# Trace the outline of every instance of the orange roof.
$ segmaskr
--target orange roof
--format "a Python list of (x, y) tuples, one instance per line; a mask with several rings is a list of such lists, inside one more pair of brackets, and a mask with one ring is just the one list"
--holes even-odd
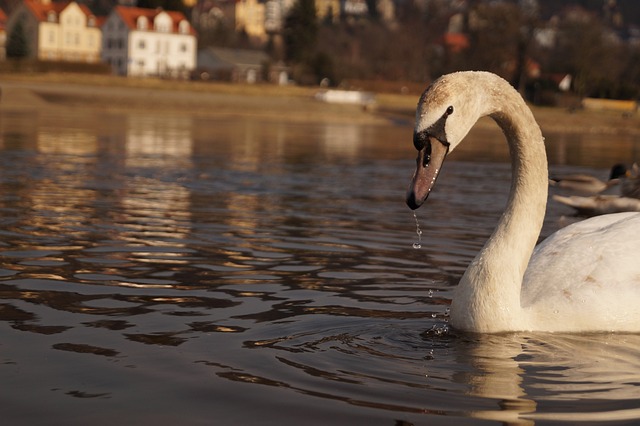
[[(166, 13), (172, 21), (173, 26), (172, 31), (174, 32), (178, 32), (178, 25), (183, 20), (187, 20), (185, 16), (182, 12), (174, 11), (166, 11), (160, 8), (156, 9), (151, 9), (123, 6), (116, 6), (114, 9), (129, 29), (137, 29), (137, 19), (142, 16), (146, 17), (150, 21), (150, 26), (152, 29), (155, 17), (162, 12)], [(195, 34), (195, 31), (190, 24), (190, 34)]]
[[(64, 2), (55, 2), (45, 3), (38, 0), (25, 0), (24, 3), (28, 10), (35, 16), (38, 21), (43, 22), (47, 21), (48, 14), (52, 11), (56, 13), (56, 21), (58, 18), (60, 13), (73, 2), (72, 1)], [(83, 4), (78, 4), (83, 13), (88, 17), (93, 15), (88, 7)]]
[(469, 46), (469, 41), (468, 37), (464, 34), (460, 33), (446, 33), (443, 37), (444, 44), (452, 51), (457, 53), (468, 48)]
[(6, 26), (7, 18), (7, 16), (5, 12), (1, 9), (0, 10), (0, 30), (4, 30)]

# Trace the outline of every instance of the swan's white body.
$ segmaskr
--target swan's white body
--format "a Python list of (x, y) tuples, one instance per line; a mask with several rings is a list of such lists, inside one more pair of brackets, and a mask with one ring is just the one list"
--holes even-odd
[(451, 323), (455, 328), (475, 332), (537, 331), (560, 332), (640, 331), (640, 213), (625, 213), (601, 216), (573, 224), (555, 233), (534, 250), (544, 219), (547, 200), (548, 172), (543, 136), (531, 112), (517, 92), (503, 79), (487, 72), (461, 72), (444, 76), (432, 84), (422, 96), (417, 109), (414, 143), (419, 151), (417, 168), (407, 198), (409, 206), (416, 209), (426, 199), (448, 150), (454, 150), (481, 116), (491, 116), (503, 130), (510, 148), (512, 163), (512, 185), (507, 205), (492, 235), (465, 272), (454, 292), (451, 310)]

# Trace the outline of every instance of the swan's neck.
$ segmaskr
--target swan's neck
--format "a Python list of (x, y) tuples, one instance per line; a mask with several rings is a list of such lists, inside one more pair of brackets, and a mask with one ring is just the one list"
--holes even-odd
[(489, 240), (467, 269), (456, 290), (451, 315), (453, 325), (458, 328), (480, 332), (495, 332), (527, 328), (528, 318), (522, 308), (520, 299), (523, 277), (543, 223), (546, 208), (548, 181), (547, 161), (542, 134), (530, 110), (517, 92), (510, 87), (506, 90), (493, 92), (492, 105), (487, 113), (498, 123), (507, 138), (512, 162), (512, 183), (506, 208)]

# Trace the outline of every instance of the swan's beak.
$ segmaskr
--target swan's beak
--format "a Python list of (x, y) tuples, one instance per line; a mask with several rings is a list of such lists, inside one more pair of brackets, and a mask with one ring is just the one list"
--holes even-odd
[(419, 208), (427, 198), (433, 187), (449, 149), (449, 144), (444, 143), (433, 137), (429, 137), (424, 146), (420, 150), (416, 161), (417, 167), (407, 192), (406, 201), (407, 205), (413, 210)]

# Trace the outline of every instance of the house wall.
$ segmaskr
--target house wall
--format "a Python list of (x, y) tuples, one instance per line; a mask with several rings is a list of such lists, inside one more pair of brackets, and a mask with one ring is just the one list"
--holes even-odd
[(129, 56), (127, 71), (127, 75), (134, 76), (166, 76), (177, 77), (194, 69), (195, 65), (196, 40), (193, 36), (170, 33), (163, 33), (135, 30), (130, 33), (128, 46)]
[(111, 65), (113, 72), (119, 75), (127, 75), (128, 50), (129, 42), (128, 44), (129, 29), (121, 19), (117, 13), (111, 13), (103, 25), (102, 30), (102, 51), (101, 56), (103, 61)]
[(88, 26), (87, 16), (75, 2), (71, 2), (58, 16), (53, 12), (47, 20), (40, 22), (29, 10), (23, 2), (9, 19), (8, 28), (11, 32), (18, 21), (22, 20), (29, 46), (29, 54), (27, 58), (45, 60), (60, 60), (84, 62), (96, 62), (100, 61), (101, 33), (95, 22), (91, 22), (92, 26)]
[(92, 22), (89, 22), (87, 15), (81, 10), (77, 3), (74, 2), (69, 4), (60, 14), (59, 23), (60, 36), (58, 42), (60, 59), (85, 62), (98, 62), (100, 58), (101, 42), (101, 33), (100, 29), (96, 27), (95, 17), (90, 18)]
[(60, 30), (59, 25), (55, 22), (39, 22), (38, 41), (38, 45), (37, 58), (41, 60), (56, 60), (60, 59), (60, 53), (58, 50), (60, 35)]
[(151, 21), (145, 18), (138, 18), (136, 28), (132, 29), (125, 24), (117, 13), (113, 12), (107, 19), (103, 27), (103, 47), (102, 56), (103, 60), (111, 65), (116, 74), (130, 76), (138, 76), (187, 77), (190, 71), (196, 67), (196, 37), (190, 32), (190, 27), (186, 21), (182, 24), (185, 31), (180, 32), (180, 24), (177, 25), (178, 33), (174, 32), (174, 24), (170, 16), (162, 11)]
[(258, 0), (242, 0), (235, 3), (235, 27), (237, 31), (244, 30), (249, 37), (255, 38), (263, 42), (266, 41), (267, 36), (265, 28), (265, 4), (257, 1)]

